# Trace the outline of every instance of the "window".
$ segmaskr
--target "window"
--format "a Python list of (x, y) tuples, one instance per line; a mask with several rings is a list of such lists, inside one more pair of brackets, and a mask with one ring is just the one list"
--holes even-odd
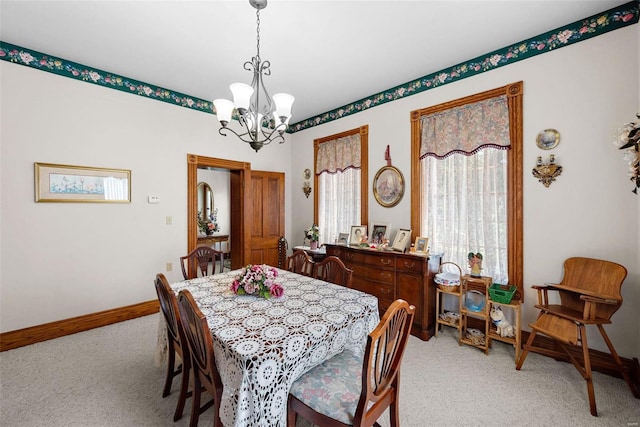
[(368, 125), (338, 134), (314, 140), (314, 162), (315, 168), (314, 185), (317, 190), (314, 194), (314, 222), (319, 225), (320, 235), (320, 243), (333, 243), (337, 238), (339, 233), (349, 233), (352, 225), (366, 225), (368, 201), (367, 195), (368, 191)]
[[(515, 284), (522, 291), (522, 81), (514, 84), (468, 97), (412, 112), (412, 176), (414, 180), (412, 187), (412, 227), (422, 235), (430, 237), (431, 251), (444, 253), (444, 260), (456, 262), (465, 270), (467, 266), (467, 255), (470, 251), (483, 253), (484, 258), (482, 274), (493, 277), (494, 281)], [(440, 115), (465, 113), (487, 105), (493, 108), (491, 113), (504, 117), (503, 127), (496, 129), (492, 126), (479, 131), (481, 122), (494, 124), (501, 121), (493, 117), (460, 118), (460, 129), (452, 129), (454, 125), (448, 122), (443, 132), (433, 137), (436, 147), (426, 148), (424, 142), (430, 139), (429, 131), (438, 126), (431, 119)]]

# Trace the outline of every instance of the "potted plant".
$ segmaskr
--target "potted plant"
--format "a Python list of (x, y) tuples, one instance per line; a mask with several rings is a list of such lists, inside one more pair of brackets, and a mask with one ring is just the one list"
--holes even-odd
[(318, 245), (319, 237), (319, 227), (315, 224), (313, 224), (309, 229), (305, 231), (305, 234), (306, 238), (310, 240), (310, 248), (313, 249), (317, 249)]

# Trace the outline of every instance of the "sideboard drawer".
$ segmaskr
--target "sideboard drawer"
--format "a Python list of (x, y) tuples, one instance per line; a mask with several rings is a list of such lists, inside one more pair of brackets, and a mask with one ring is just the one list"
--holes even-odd
[(414, 256), (410, 258), (406, 257), (397, 257), (395, 260), (395, 266), (396, 270), (405, 272), (409, 272), (415, 274), (422, 275), (425, 271), (427, 264), (425, 259)]
[(393, 286), (394, 282), (395, 274), (393, 270), (386, 270), (367, 265), (355, 264), (350, 264), (350, 266), (354, 271), (353, 275), (356, 277), (360, 277), (366, 280), (387, 283)]

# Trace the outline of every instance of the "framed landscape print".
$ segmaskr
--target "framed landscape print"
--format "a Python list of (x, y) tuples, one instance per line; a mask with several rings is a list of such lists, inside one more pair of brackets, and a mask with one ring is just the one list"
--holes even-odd
[(367, 226), (361, 226), (352, 226), (351, 228), (351, 232), (349, 240), (349, 244), (352, 245), (359, 245), (363, 236), (367, 237)]
[(101, 203), (131, 203), (131, 174), (130, 170), (42, 163), (34, 163), (35, 175), (35, 202), (78, 202)]
[(411, 229), (399, 229), (395, 237), (392, 247), (393, 250), (401, 251), (404, 252), (410, 243), (411, 239)]

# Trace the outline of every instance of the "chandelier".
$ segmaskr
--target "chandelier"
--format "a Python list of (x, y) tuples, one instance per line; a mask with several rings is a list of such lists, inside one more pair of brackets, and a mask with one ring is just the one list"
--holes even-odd
[[(295, 99), (292, 95), (284, 93), (276, 93), (271, 99), (264, 85), (263, 77), (271, 74), (269, 60), (262, 61), (260, 55), (260, 10), (267, 6), (267, 0), (249, 0), (250, 5), (256, 9), (257, 23), (257, 53), (251, 60), (244, 63), (244, 69), (253, 72), (253, 79), (251, 85), (240, 83), (234, 83), (229, 86), (233, 96), (233, 102), (226, 99), (217, 99), (213, 101), (218, 119), (221, 125), (219, 133), (226, 137), (229, 130), (244, 142), (248, 143), (257, 153), (263, 146), (275, 141), (284, 142), (283, 135), (287, 128), (291, 114), (291, 108)], [(239, 133), (228, 127), (235, 109), (237, 113), (238, 121), (242, 129)]]

